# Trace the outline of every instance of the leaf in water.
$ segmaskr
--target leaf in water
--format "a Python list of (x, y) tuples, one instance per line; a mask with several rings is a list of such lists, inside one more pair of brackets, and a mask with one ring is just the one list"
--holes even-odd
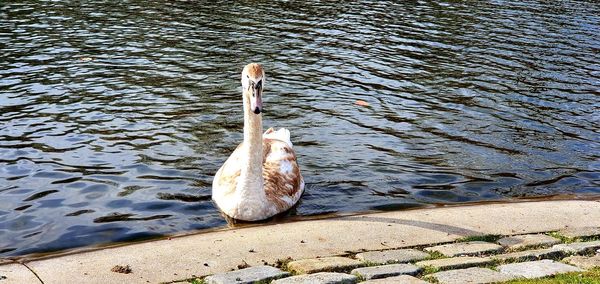
[(355, 103), (356, 105), (363, 106), (370, 106), (368, 105), (370, 104), (365, 101), (361, 100), (357, 100)]

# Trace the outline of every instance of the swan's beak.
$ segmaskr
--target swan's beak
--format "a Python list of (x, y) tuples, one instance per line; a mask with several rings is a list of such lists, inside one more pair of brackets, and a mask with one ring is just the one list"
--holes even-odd
[(260, 114), (262, 111), (263, 106), (262, 105), (262, 91), (260, 87), (258, 87), (258, 89), (256, 86), (252, 87), (252, 96), (250, 100), (250, 106), (252, 111), (256, 114)]

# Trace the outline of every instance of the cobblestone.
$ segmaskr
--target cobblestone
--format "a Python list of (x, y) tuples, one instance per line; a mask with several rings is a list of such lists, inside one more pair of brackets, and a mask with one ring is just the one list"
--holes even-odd
[(571, 228), (567, 228), (559, 231), (559, 234), (565, 237), (570, 238), (576, 238), (589, 237), (600, 236), (600, 227), (575, 227)]
[(432, 274), (431, 277), (436, 279), (439, 283), (446, 284), (459, 284), (468, 283), (472, 284), (479, 283), (491, 283), (508, 281), (513, 279), (517, 277), (497, 272), (490, 269), (484, 268), (473, 267), (473, 268), (454, 270), (439, 272)]
[(375, 251), (360, 253), (356, 255), (356, 258), (363, 261), (377, 264), (398, 263), (403, 263), (422, 260), (428, 258), (430, 255), (427, 253), (418, 250), (412, 249), (400, 249), (398, 250)]
[(476, 255), (488, 253), (494, 253), (498, 252), (502, 250), (502, 246), (495, 244), (486, 242), (478, 241), (473, 241), (471, 242), (466, 242), (456, 243), (441, 245), (425, 248), (424, 250), (430, 252), (438, 252), (446, 256), (452, 257), (456, 256), (465, 255)]
[(344, 257), (322, 257), (324, 258), (306, 259), (298, 260), (290, 262), (287, 266), (289, 270), (299, 274), (320, 272), (325, 271), (331, 272), (342, 271), (351, 269), (359, 267), (364, 264), (360, 261)]
[(553, 248), (561, 250), (569, 253), (573, 253), (582, 254), (592, 252), (600, 248), (600, 241), (593, 241), (591, 242), (579, 242), (567, 244), (558, 244), (553, 246)]
[(547, 235), (541, 234), (530, 234), (528, 235), (523, 235), (511, 236), (500, 239), (498, 242), (501, 245), (508, 248), (510, 250), (520, 250), (529, 248), (534, 247), (546, 247), (554, 245), (560, 243), (559, 239)]
[(576, 267), (551, 260), (542, 260), (529, 262), (517, 263), (502, 265), (497, 268), (502, 273), (515, 276), (529, 278), (536, 278), (550, 276), (561, 273), (584, 271), (581, 269)]
[(425, 267), (430, 266), (441, 270), (461, 268), (471, 267), (474, 266), (491, 264), (494, 261), (488, 257), (482, 258), (483, 257), (478, 257), (462, 256), (464, 257), (459, 257), (439, 259), (422, 261), (416, 263), (417, 266), (421, 267)]
[(327, 272), (319, 272), (321, 273), (308, 274), (279, 279), (270, 283), (273, 284), (315, 284), (317, 283), (322, 284), (352, 284), (357, 282), (358, 278), (353, 275), (343, 273)]
[(402, 275), (398, 276), (386, 278), (370, 280), (363, 282), (359, 283), (362, 284), (429, 284), (429, 282), (424, 281), (415, 277), (407, 275)]
[(269, 266), (257, 266), (234, 271), (217, 274), (206, 277), (205, 280), (208, 284), (221, 284), (232, 283), (241, 284), (252, 283), (260, 281), (266, 281), (283, 277), (290, 275), (289, 273), (281, 270), (277, 268)]
[(423, 269), (411, 264), (390, 264), (388, 265), (376, 266), (359, 268), (352, 270), (351, 274), (357, 275), (362, 277), (365, 279), (375, 279), (388, 277), (402, 275), (415, 275)]
[(565, 261), (576, 266), (584, 269), (588, 269), (596, 267), (600, 267), (600, 254), (595, 255), (590, 257), (586, 256), (574, 256), (566, 258), (563, 260)]
[(525, 261), (538, 260), (544, 258), (558, 258), (564, 256), (565, 252), (561, 250), (553, 248), (549, 248), (545, 249), (541, 249), (522, 251), (503, 254), (489, 256), (493, 259), (496, 259), (502, 261)]

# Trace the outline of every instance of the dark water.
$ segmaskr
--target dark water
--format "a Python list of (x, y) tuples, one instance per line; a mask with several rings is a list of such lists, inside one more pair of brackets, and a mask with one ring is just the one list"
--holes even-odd
[[(68, 3), (37, 1), (22, 4), (3, 1), (0, 8), (0, 255), (9, 256), (224, 226), (224, 221), (209, 198), (212, 176), (241, 139), (242, 119), (239, 74), (246, 62), (262, 62), (267, 70), (265, 127), (289, 127), (308, 186), (296, 215), (375, 210), (394, 210), (436, 203), (443, 204), (565, 194), (587, 196), (600, 194), (600, 6), (596, 1), (430, 1), (293, 2), (247, 1), (236, 3), (145, 1), (125, 1)], [(356, 100), (364, 100), (369, 106), (355, 105)]]

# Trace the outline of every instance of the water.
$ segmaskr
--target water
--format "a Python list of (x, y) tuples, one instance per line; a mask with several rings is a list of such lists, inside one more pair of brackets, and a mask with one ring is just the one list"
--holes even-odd
[[(0, 256), (12, 256), (227, 226), (210, 199), (212, 176), (241, 140), (242, 118), (239, 75), (244, 64), (259, 61), (266, 67), (265, 127), (289, 127), (308, 188), (294, 215), (304, 216), (326, 213), (401, 209), (421, 206), (557, 195), (587, 197), (600, 194), (600, 5), (593, 1), (530, 1), (432, 2), (364, 1), (352, 4), (344, 2), (276, 2), (213, 3), (148, 1), (125, 1), (68, 3), (49, 1), (0, 3)], [(368, 106), (356, 105), (357, 99), (367, 102)]]

